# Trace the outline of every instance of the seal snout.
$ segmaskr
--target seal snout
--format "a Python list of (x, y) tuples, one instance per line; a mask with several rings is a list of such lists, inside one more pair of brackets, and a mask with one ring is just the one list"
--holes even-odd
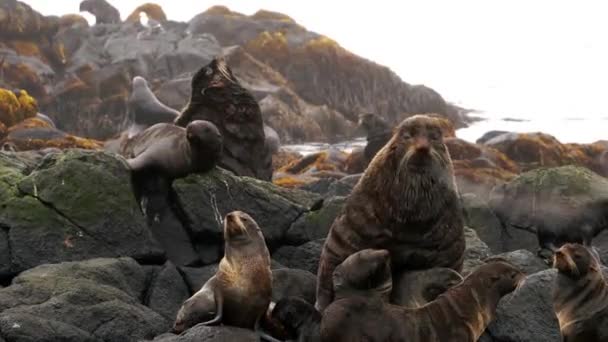
[(226, 215), (224, 222), (225, 222), (225, 230), (228, 237), (233, 238), (243, 236), (247, 236), (248, 234), (246, 224), (247, 220), (249, 220), (243, 212), (238, 211), (234, 211)]
[(553, 267), (557, 269), (561, 272), (577, 276), (580, 273), (578, 268), (571, 255), (570, 245), (566, 244), (557, 250), (554, 254), (554, 262)]

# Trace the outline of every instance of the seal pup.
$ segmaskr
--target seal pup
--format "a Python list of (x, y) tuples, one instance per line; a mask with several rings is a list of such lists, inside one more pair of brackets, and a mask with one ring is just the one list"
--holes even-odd
[(153, 125), (129, 141), (122, 152), (123, 156), (128, 157), (127, 163), (134, 173), (146, 171), (151, 171), (169, 180), (184, 177), (191, 173), (204, 172), (208, 171), (214, 167), (220, 155), (222, 146), (222, 137), (215, 125), (207, 121), (197, 120), (188, 124), (185, 129), (172, 124), (162, 123)]
[(226, 63), (223, 57), (214, 59), (195, 73), (191, 82), (191, 97), (188, 104), (175, 121), (176, 125), (184, 127), (190, 122), (198, 119), (211, 121), (217, 126), (224, 138), (224, 145), (222, 157), (219, 165), (241, 176), (248, 176), (270, 181), (272, 177), (272, 157), (270, 147), (266, 141), (260, 107), (251, 93), (241, 86)]
[(390, 253), (386, 250), (366, 249), (355, 253), (346, 258), (341, 264), (336, 267), (332, 277), (335, 296), (336, 300), (353, 296), (379, 297), (384, 301), (388, 302), (393, 286), (390, 262)]
[(462, 341), (471, 342), (477, 341), (488, 325), (494, 319), (499, 300), (507, 294), (515, 290), (525, 275), (512, 265), (503, 261), (493, 261), (479, 267), (460, 284), (450, 289), (433, 301), (419, 308), (407, 308), (383, 302), (380, 298), (371, 298), (356, 296), (335, 301), (328, 306), (323, 315), (321, 326), (321, 340), (334, 342), (349, 341), (383, 342), (390, 341), (426, 342)]
[(131, 138), (138, 133), (146, 128), (158, 123), (172, 123), (180, 112), (161, 103), (149, 87), (147, 82), (144, 77), (137, 76), (132, 79), (132, 91), (127, 103), (127, 117), (131, 124), (128, 130), (128, 138)]
[(452, 269), (438, 267), (433, 269), (405, 272), (395, 279), (390, 302), (404, 307), (413, 308), (421, 307), (432, 301), (452, 287), (457, 285), (463, 281), (463, 277), (457, 272)]
[(303, 299), (298, 297), (287, 297), (278, 301), (271, 312), (271, 320), (279, 323), (288, 336), (288, 341), (305, 342), (321, 342), (320, 335), (321, 314), (314, 308), (314, 306)]
[(417, 115), (406, 119), (398, 126), (389, 142), (377, 153), (354, 188), (342, 210), (333, 223), (322, 250), (317, 277), (317, 297), (316, 308), (321, 311), (334, 300), (332, 277), (335, 267), (351, 254), (366, 248), (387, 249), (391, 255), (393, 272), (440, 267), (447, 267), (458, 271), (462, 268), (465, 245), (463, 216), (449, 153), (443, 141), (442, 131), (437, 119), (424, 115)]
[(248, 214), (238, 211), (234, 211), (226, 215), (224, 222), (225, 256), (221, 259), (216, 274), (208, 280), (200, 290), (184, 302), (177, 315), (172, 331), (178, 334), (201, 322), (205, 325), (223, 324), (250, 329), (254, 329), (264, 337), (257, 329), (261, 318), (265, 315), (271, 300), (272, 288), (272, 275), (270, 267), (270, 255), (264, 240), (263, 234), (259, 226)]
[(86, 11), (94, 15), (96, 19), (96, 25), (101, 24), (117, 24), (121, 22), (120, 14), (118, 10), (105, 0), (83, 0), (78, 7), (80, 12)]
[(558, 271), (553, 290), (553, 307), (559, 322), (562, 340), (569, 342), (603, 342), (608, 341), (608, 286), (602, 272), (598, 256), (582, 245), (567, 243), (554, 253), (554, 266)]

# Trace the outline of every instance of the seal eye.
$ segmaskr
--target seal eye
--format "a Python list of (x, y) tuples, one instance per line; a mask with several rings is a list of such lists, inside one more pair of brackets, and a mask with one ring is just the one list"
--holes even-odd
[(206, 67), (205, 71), (205, 75), (208, 76), (210, 76), (212, 73), (212, 69), (210, 67)]
[(441, 133), (436, 130), (431, 130), (429, 133), (429, 138), (436, 141), (441, 139)]

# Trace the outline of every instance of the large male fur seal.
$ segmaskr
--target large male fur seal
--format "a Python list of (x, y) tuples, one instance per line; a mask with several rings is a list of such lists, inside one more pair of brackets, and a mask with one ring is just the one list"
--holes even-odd
[(214, 167), (220, 155), (222, 146), (222, 137), (215, 125), (206, 121), (199, 120), (189, 123), (185, 129), (172, 124), (160, 123), (150, 127), (129, 141), (124, 148), (121, 154), (126, 157), (129, 165), (133, 172), (150, 171), (171, 180), (184, 177), (191, 173), (205, 172)]
[(176, 110), (169, 107), (160, 102), (150, 89), (146, 80), (143, 77), (135, 76), (132, 82), (132, 91), (128, 101), (128, 118), (131, 125), (128, 130), (128, 138), (132, 138), (136, 134), (150, 126), (159, 123), (171, 123), (177, 118), (180, 113)]
[(208, 325), (221, 323), (227, 325), (251, 329), (257, 328), (260, 319), (266, 312), (271, 301), (272, 287), (272, 275), (270, 267), (270, 256), (261, 229), (247, 213), (236, 211), (226, 215), (224, 225), (225, 255), (220, 262), (218, 270), (214, 276), (205, 283), (201, 290), (185, 301), (178, 313), (173, 328), (174, 332), (179, 333), (201, 322)]
[(332, 275), (336, 266), (351, 254), (366, 248), (386, 249), (391, 253), (393, 272), (438, 267), (448, 267), (459, 271), (462, 267), (465, 244), (462, 212), (456, 188), (451, 160), (443, 140), (441, 128), (435, 118), (423, 115), (416, 115), (403, 121), (396, 130), (390, 141), (378, 152), (353, 190), (340, 214), (333, 223), (322, 250), (318, 272), (316, 308), (321, 312), (333, 299)]
[(421, 307), (432, 301), (452, 287), (462, 282), (463, 278), (458, 272), (448, 268), (437, 267), (432, 269), (415, 271), (405, 272), (395, 279), (390, 302), (404, 307), (413, 308)]
[(563, 342), (603, 342), (608, 341), (608, 286), (601, 270), (598, 257), (582, 245), (569, 243), (562, 246), (554, 255), (554, 266), (558, 271), (553, 291), (553, 306), (558, 319)]
[(370, 298), (359, 296), (351, 297), (335, 301), (324, 312), (321, 325), (321, 340), (334, 342), (349, 341), (384, 342), (388, 341), (433, 342), (453, 341), (458, 342), (475, 342), (494, 318), (499, 300), (505, 295), (513, 291), (525, 276), (513, 266), (503, 261), (494, 261), (480, 266), (459, 285), (452, 288), (432, 302), (420, 308), (411, 309), (386, 303), (378, 298)]
[(118, 10), (105, 0), (84, 0), (79, 4), (79, 9), (81, 12), (86, 11), (92, 13), (96, 18), (96, 24), (116, 24), (121, 22), (120, 14)]
[(219, 165), (241, 176), (249, 176), (264, 180), (270, 180), (272, 176), (272, 155), (266, 141), (260, 108), (254, 97), (244, 88), (240, 85), (223, 58), (216, 58), (196, 72), (192, 79), (192, 88), (190, 102), (175, 121), (176, 125), (184, 127), (193, 120), (208, 120), (216, 125), (224, 138), (224, 145), (222, 157)]

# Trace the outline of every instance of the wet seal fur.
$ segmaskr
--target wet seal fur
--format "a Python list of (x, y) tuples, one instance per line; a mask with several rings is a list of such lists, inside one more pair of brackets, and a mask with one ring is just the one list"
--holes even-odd
[(412, 342), (477, 341), (488, 325), (494, 318), (499, 300), (505, 295), (515, 290), (524, 277), (523, 273), (510, 264), (503, 261), (494, 261), (480, 266), (460, 284), (450, 289), (435, 300), (419, 308), (407, 308), (383, 302), (380, 298), (372, 298), (356, 296), (334, 301), (324, 312), (321, 325), (321, 337), (323, 341), (342, 342), (364, 341), (368, 342), (405, 341)]
[(190, 123), (185, 129), (172, 124), (162, 123), (154, 125), (137, 135), (126, 144), (121, 154), (126, 157), (131, 170), (135, 172), (149, 171), (171, 180), (184, 177), (191, 173), (206, 172), (213, 168), (219, 159), (222, 146), (222, 137), (215, 125), (206, 121), (198, 120)]
[(199, 323), (206, 325), (224, 324), (249, 329), (257, 329), (260, 319), (265, 315), (271, 301), (272, 287), (272, 275), (270, 267), (270, 255), (264, 240), (263, 233), (257, 224), (248, 214), (238, 211), (234, 211), (225, 216), (224, 225), (225, 254), (219, 264), (219, 268), (214, 276), (208, 280), (200, 290), (184, 302), (177, 315), (172, 331), (178, 334)]
[(452, 269), (438, 267), (432, 269), (417, 271), (405, 272), (395, 279), (390, 302), (404, 307), (413, 308), (421, 307), (434, 300), (450, 288), (459, 284), (463, 281), (463, 277), (457, 272)]
[(158, 99), (149, 87), (147, 82), (144, 77), (137, 76), (132, 79), (132, 91), (128, 101), (128, 112), (127, 119), (131, 125), (128, 129), (128, 138), (132, 138), (133, 136), (146, 128), (158, 123), (173, 123), (180, 113), (176, 110), (167, 106), (158, 100)]
[(602, 272), (598, 256), (582, 245), (569, 243), (562, 246), (554, 255), (554, 266), (558, 271), (553, 290), (553, 308), (558, 319), (563, 342), (601, 342), (608, 341), (608, 286)]
[(333, 270), (348, 256), (366, 248), (386, 249), (390, 252), (393, 272), (440, 267), (447, 267), (458, 271), (462, 268), (465, 245), (463, 216), (455, 182), (451, 159), (443, 140), (441, 128), (437, 119), (424, 115), (416, 115), (405, 120), (398, 126), (390, 141), (378, 152), (353, 190), (341, 212), (333, 223), (322, 250), (317, 277), (317, 299), (316, 308), (321, 311), (334, 300), (332, 281)]
[(184, 127), (193, 120), (208, 120), (216, 125), (224, 138), (224, 144), (222, 158), (219, 163), (220, 166), (231, 171), (240, 176), (248, 176), (270, 181), (272, 177), (272, 140), (266, 139), (262, 117), (259, 105), (251, 93), (242, 87), (231, 71), (223, 57), (218, 57), (196, 72), (192, 78), (191, 85), (191, 98), (186, 107), (175, 120), (176, 125)]
[(288, 337), (288, 341), (305, 342), (320, 342), (320, 333), (321, 315), (314, 307), (314, 306), (303, 299), (298, 297), (287, 297), (278, 301), (272, 310), (271, 315), (272, 320), (278, 322), (287, 333)]

